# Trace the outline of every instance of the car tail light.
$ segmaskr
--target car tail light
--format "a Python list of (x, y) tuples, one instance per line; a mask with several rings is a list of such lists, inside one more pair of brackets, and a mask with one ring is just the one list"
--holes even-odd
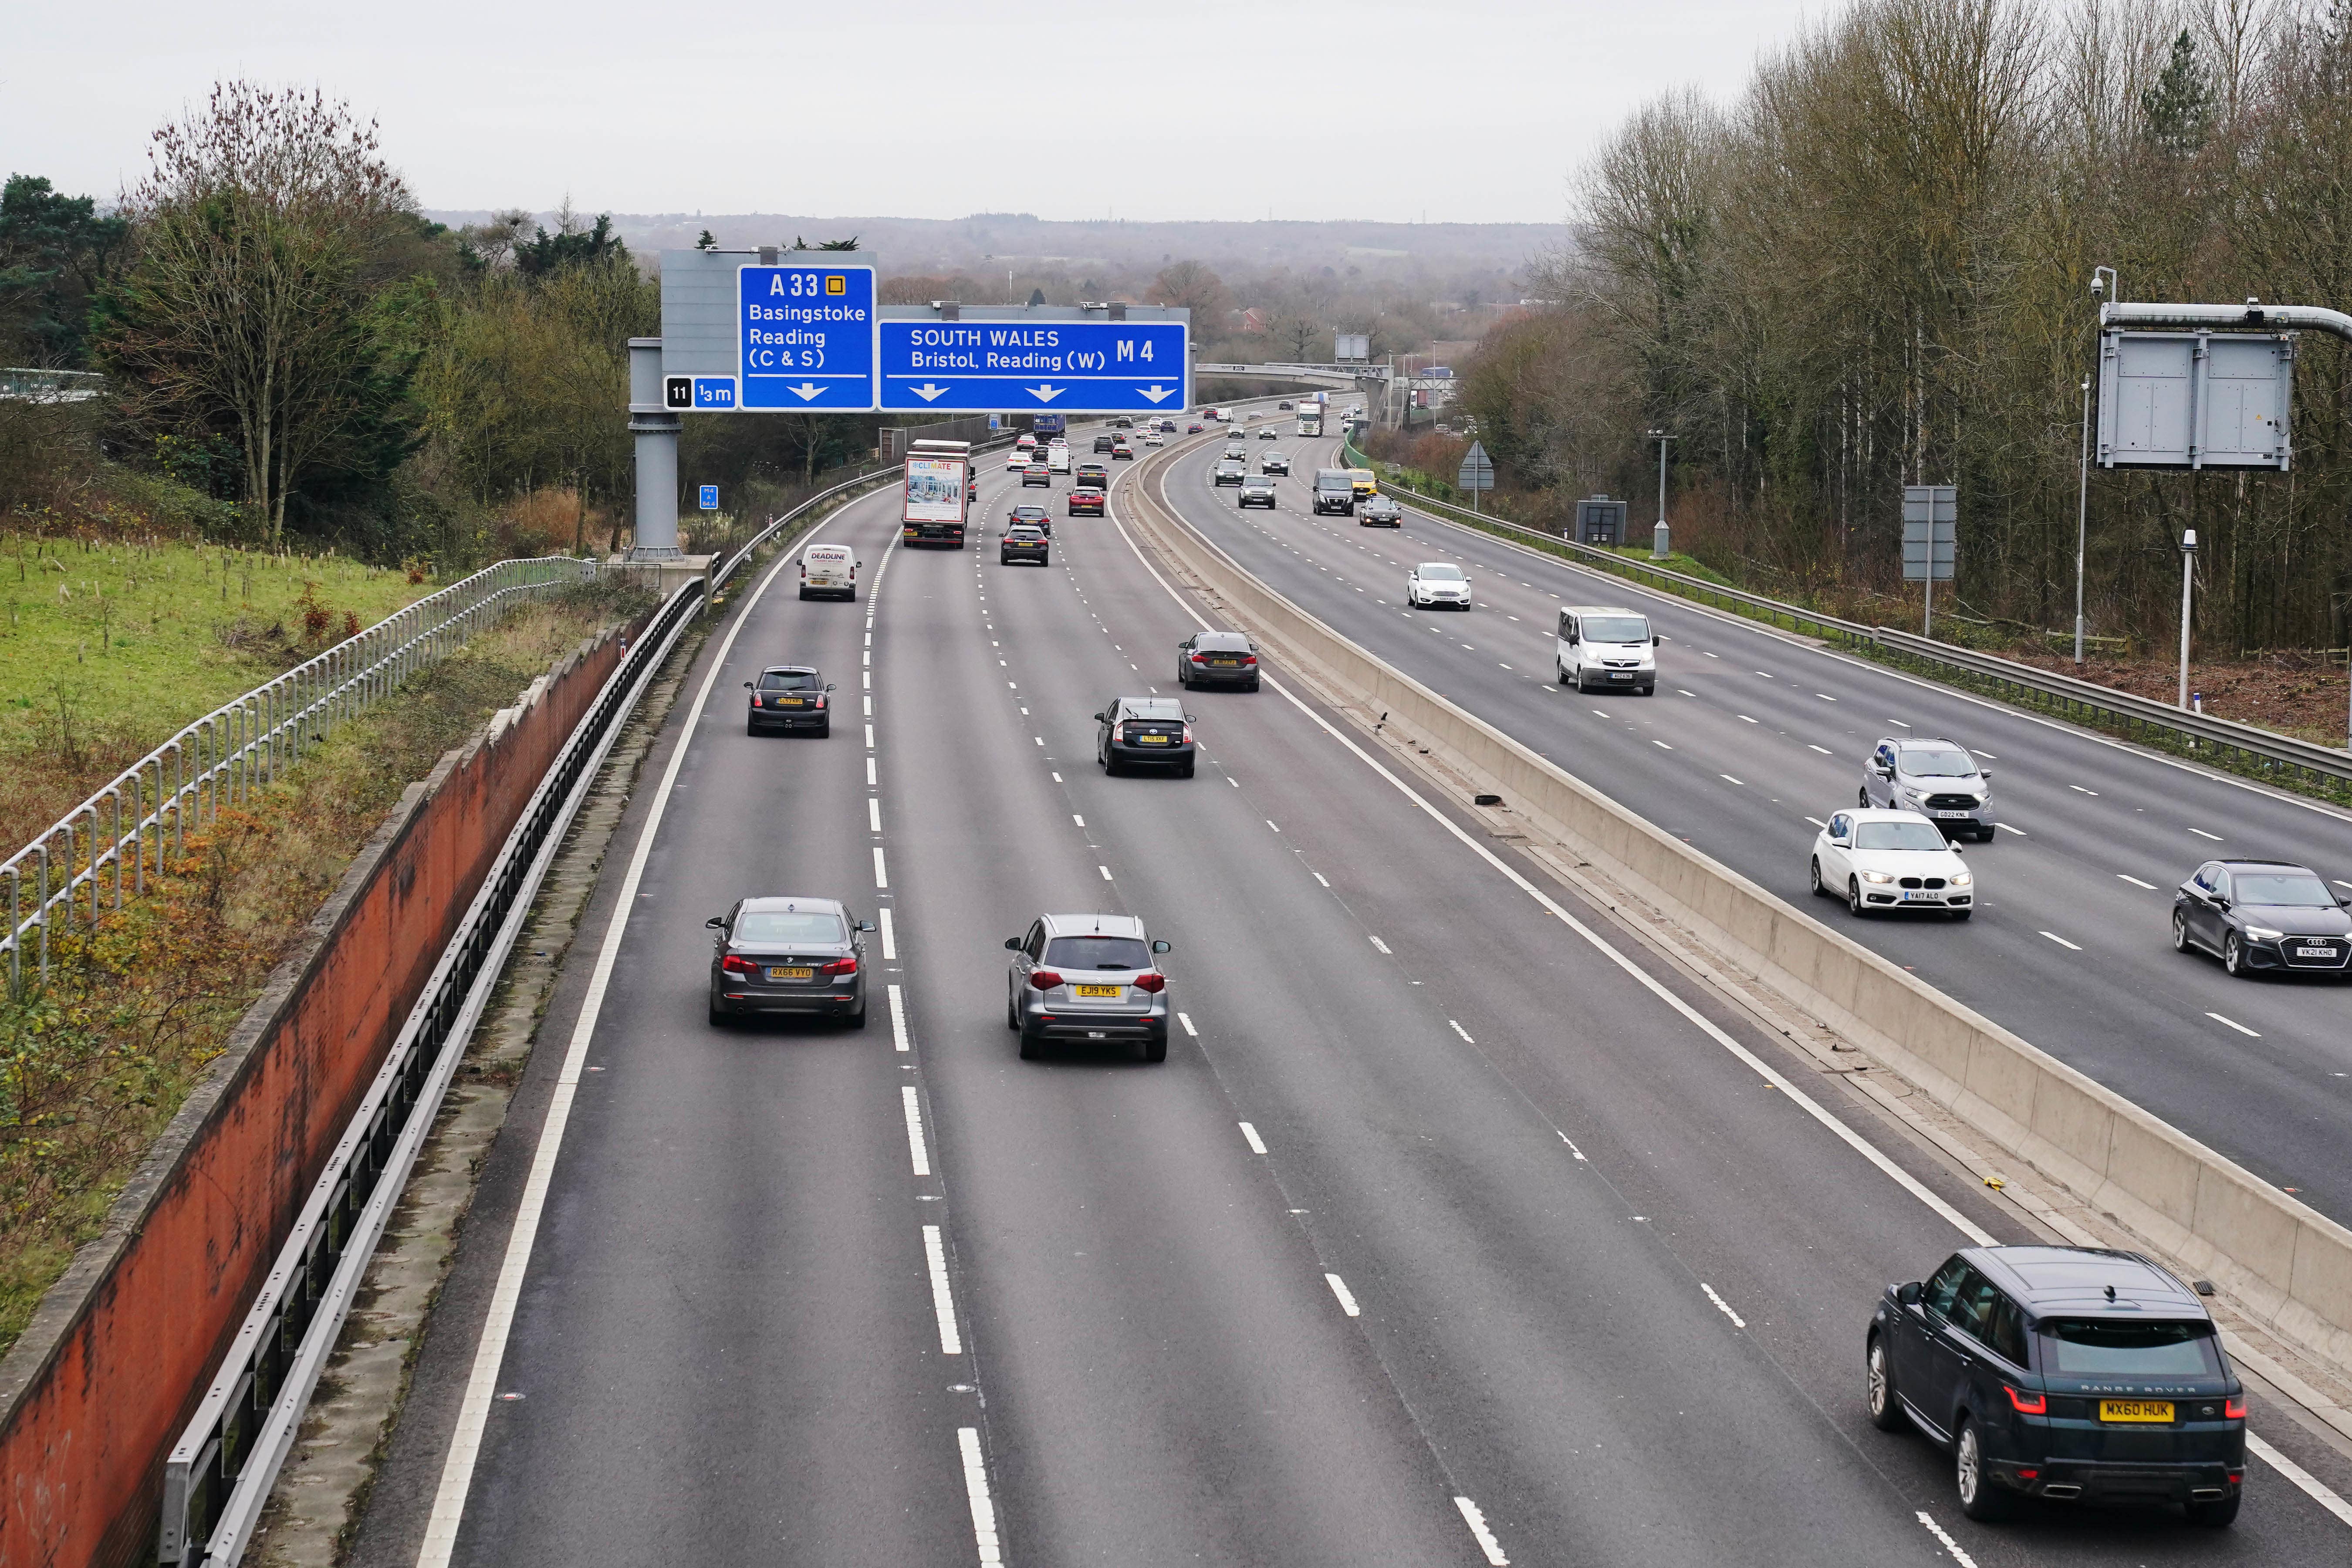
[(2029, 1393), (2003, 1384), (2003, 1390), (2016, 1413), (2040, 1415), (2047, 1414), (2047, 1394), (2040, 1392)]
[(859, 961), (854, 954), (828, 962), (818, 970), (819, 976), (829, 979), (849, 978), (856, 975), (858, 971)]
[(1193, 735), (1191, 726), (1188, 722), (1183, 728), (1181, 739), (1183, 743), (1188, 745), (1193, 743)]
[(751, 706), (755, 708), (760, 708), (763, 706), (763, 700), (756, 692), (751, 700)]
[(2021, 1468), (2016, 1473), (2018, 1479), (2021, 1480), (2032, 1481), (2039, 1479), (2039, 1468)]
[(2225, 1419), (2235, 1420), (2243, 1420), (2247, 1414), (2247, 1403), (2243, 1395), (2226, 1397), (2224, 1407)]
[(1258, 661), (1256, 656), (1253, 654), (1244, 656), (1241, 661), (1244, 666), (1255, 666)]
[(1208, 662), (1207, 655), (1196, 651), (1190, 656), (1191, 662), (1198, 664), (1204, 664)]
[(1151, 993), (1158, 993), (1164, 989), (1166, 983), (1165, 975), (1156, 972), (1149, 972), (1138, 975), (1132, 983), (1139, 989)]
[(748, 959), (730, 954), (722, 959), (721, 968), (723, 973), (752, 977), (757, 975), (759, 966)]
[(817, 710), (824, 710), (826, 705), (826, 697), (821, 692), (814, 700), (813, 707)]
[(1052, 989), (1063, 984), (1063, 978), (1057, 972), (1041, 968), (1032, 972), (1029, 982), (1032, 986), (1042, 991)]

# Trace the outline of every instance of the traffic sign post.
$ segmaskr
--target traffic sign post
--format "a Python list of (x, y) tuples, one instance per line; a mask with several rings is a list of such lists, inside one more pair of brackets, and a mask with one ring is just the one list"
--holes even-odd
[(871, 265), (847, 265), (799, 259), (772, 265), (747, 264), (738, 268), (737, 319), (741, 410), (864, 412), (877, 407), (874, 366), (876, 278)]
[(879, 406), (889, 412), (1025, 410), (1066, 413), (1149, 412), (1189, 404), (1187, 321), (1062, 319), (1034, 310), (1014, 319), (887, 317), (879, 321)]
[(1494, 488), (1494, 467), (1481, 442), (1474, 441), (1458, 469), (1456, 488), (1469, 491), (1473, 497), (1475, 514), (1478, 510), (1478, 494)]
[(1904, 487), (1903, 579), (1924, 583), (1923, 636), (1932, 636), (1932, 587), (1936, 581), (1953, 581), (1956, 575), (1957, 487), (1923, 485)]

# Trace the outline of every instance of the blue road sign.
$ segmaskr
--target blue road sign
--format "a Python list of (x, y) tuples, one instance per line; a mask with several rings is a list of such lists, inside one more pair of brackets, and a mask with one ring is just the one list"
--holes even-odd
[(699, 509), (705, 510), (716, 510), (719, 505), (719, 487), (714, 484), (707, 484), (699, 487)]
[(1182, 408), (1188, 402), (1187, 323), (1163, 321), (947, 321), (916, 319), (884, 319), (879, 324), (880, 408), (892, 411), (1144, 412)]
[(797, 259), (775, 266), (745, 265), (739, 268), (738, 321), (740, 375), (740, 408), (750, 410), (795, 410), (867, 411), (876, 406), (874, 376), (875, 274), (872, 267)]

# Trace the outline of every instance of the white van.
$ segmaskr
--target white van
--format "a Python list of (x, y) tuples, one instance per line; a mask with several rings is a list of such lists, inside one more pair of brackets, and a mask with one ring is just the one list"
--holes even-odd
[(800, 562), (800, 598), (805, 600), (818, 596), (837, 596), (853, 601), (856, 598), (856, 575), (857, 563), (850, 546), (819, 542), (809, 544), (803, 551)]
[(1643, 614), (1624, 608), (1572, 606), (1559, 610), (1556, 658), (1556, 677), (1560, 685), (1574, 685), (1580, 692), (1596, 687), (1634, 689), (1644, 695), (1654, 694), (1658, 676), (1654, 650), (1661, 642)]
[(1070, 449), (1066, 443), (1055, 443), (1048, 448), (1047, 464), (1049, 472), (1068, 473), (1071, 469)]

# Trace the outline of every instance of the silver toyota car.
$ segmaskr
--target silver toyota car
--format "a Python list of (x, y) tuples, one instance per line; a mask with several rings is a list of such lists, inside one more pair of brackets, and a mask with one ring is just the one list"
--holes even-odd
[(1013, 954), (1008, 968), (1006, 1022), (1020, 1037), (1019, 1056), (1027, 1060), (1041, 1056), (1049, 1043), (1139, 1042), (1144, 1061), (1157, 1063), (1166, 1059), (1170, 1012), (1166, 976), (1156, 967), (1155, 955), (1171, 951), (1168, 942), (1149, 940), (1142, 921), (1124, 914), (1048, 914), (1038, 917), (1024, 936), (1007, 938), (1004, 946)]

